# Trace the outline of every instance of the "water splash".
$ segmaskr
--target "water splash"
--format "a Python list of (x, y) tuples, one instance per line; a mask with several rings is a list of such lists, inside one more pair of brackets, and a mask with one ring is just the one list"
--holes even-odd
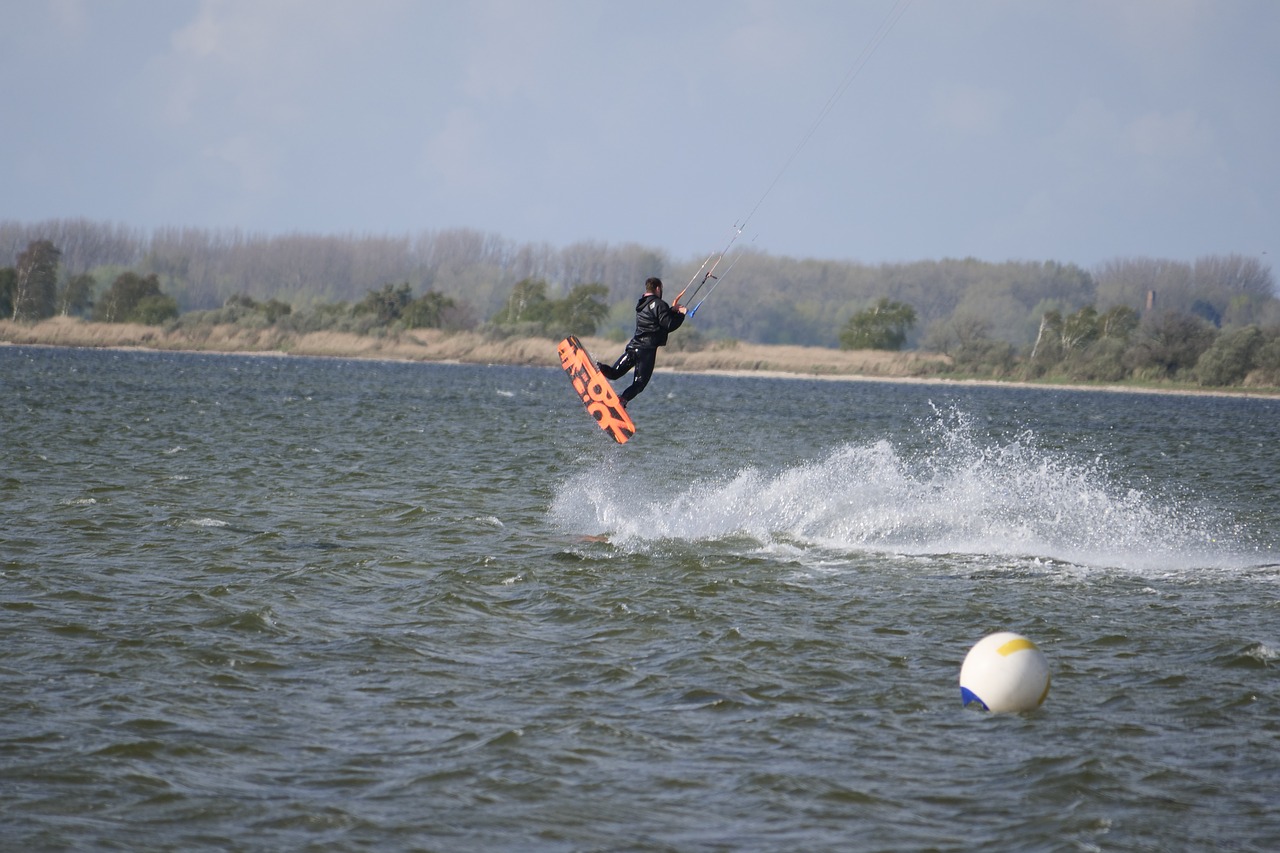
[(654, 482), (647, 472), (594, 470), (574, 476), (560, 488), (552, 507), (552, 518), (567, 529), (592, 533), (606, 531), (617, 546), (643, 548), (655, 540), (712, 541), (746, 536), (763, 546), (912, 555), (977, 555), (1064, 562), (1081, 566), (1168, 572), (1207, 567), (1243, 567), (1257, 564), (1257, 553), (1246, 534), (1186, 501), (1122, 482), (1101, 457), (1088, 461), (1064, 452), (1041, 449), (1030, 431), (1002, 440), (981, 437), (963, 415), (951, 414), (924, 426), (920, 450), (906, 450), (884, 440), (836, 448), (824, 458), (796, 464), (772, 473), (748, 467), (671, 492), (671, 484)]

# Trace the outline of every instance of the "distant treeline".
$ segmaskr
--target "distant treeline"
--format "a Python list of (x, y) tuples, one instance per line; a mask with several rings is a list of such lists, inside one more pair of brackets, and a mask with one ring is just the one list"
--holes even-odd
[[(619, 338), (631, 332), (634, 302), (647, 276), (663, 277), (672, 295), (695, 275), (702, 258), (673, 260), (662, 251), (633, 244), (579, 243), (559, 249), (548, 244), (523, 244), (472, 230), (425, 231), (414, 235), (264, 235), (239, 231), (166, 228), (150, 232), (87, 220), (0, 223), (0, 264), (14, 263), (0, 274), (0, 316), (16, 316), (13, 295), (25, 252), (41, 241), (58, 250), (53, 312), (101, 317), (115, 289), (143, 301), (152, 322), (199, 311), (203, 321), (225, 318), (303, 325), (344, 325), (357, 332), (393, 323), (465, 328), (521, 325), (554, 334), (575, 330), (578, 322)], [(849, 331), (888, 303), (910, 319), (887, 338), (902, 346), (946, 353), (974, 374), (1116, 378), (1187, 375), (1201, 355), (1239, 332), (1253, 342), (1240, 345), (1254, 371), (1280, 332), (1280, 306), (1271, 269), (1258, 258), (1240, 255), (1207, 256), (1191, 262), (1119, 257), (1090, 270), (1057, 261), (983, 261), (972, 258), (871, 265), (849, 261), (797, 259), (750, 252), (738, 259), (696, 318), (694, 338), (834, 347), (858, 338)], [(1180, 335), (1194, 344), (1176, 358), (1153, 356), (1152, 336)]]

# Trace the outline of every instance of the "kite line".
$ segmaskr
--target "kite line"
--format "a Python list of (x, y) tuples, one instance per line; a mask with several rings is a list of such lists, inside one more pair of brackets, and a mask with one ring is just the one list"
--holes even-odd
[(690, 287), (697, 283), (689, 297), (691, 302), (708, 281), (714, 282), (707, 292), (687, 313), (692, 317), (742, 256), (742, 249), (738, 252), (724, 271), (717, 277), (715, 271), (743, 232), (748, 224), (833, 109), (835, 105), (857, 77), (909, 6), (911, 0), (894, 0), (893, 4), (875, 32), (793, 150), (745, 218), (734, 224), (730, 239), (719, 253), (713, 251), (702, 264), (673, 302), (673, 306), (679, 305)]

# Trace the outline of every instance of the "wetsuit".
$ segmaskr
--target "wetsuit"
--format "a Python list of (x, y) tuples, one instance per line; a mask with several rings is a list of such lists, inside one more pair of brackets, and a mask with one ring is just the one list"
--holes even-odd
[(636, 307), (637, 317), (635, 333), (623, 353), (612, 366), (596, 363), (602, 374), (609, 380), (619, 379), (630, 370), (634, 370), (632, 383), (620, 395), (624, 405), (645, 389), (650, 379), (655, 365), (657, 348), (666, 344), (669, 332), (679, 328), (686, 316), (673, 309), (654, 293), (645, 293), (639, 300)]

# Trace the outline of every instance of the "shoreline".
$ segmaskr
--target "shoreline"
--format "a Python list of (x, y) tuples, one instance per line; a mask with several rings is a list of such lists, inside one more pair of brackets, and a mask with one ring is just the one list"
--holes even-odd
[(759, 370), (687, 370), (658, 368), (655, 372), (680, 373), (749, 378), (797, 379), (825, 381), (872, 382), (896, 384), (971, 387), (1000, 387), (1039, 390), (1059, 390), (1077, 392), (1096, 392), (1208, 397), (1224, 397), (1254, 399), (1280, 399), (1280, 391), (1266, 390), (1171, 388), (1109, 384), (1053, 383), (1016, 380), (934, 377), (839, 375)]
[[(77, 319), (57, 318), (28, 326), (0, 320), (0, 347), (19, 346), (120, 351), (177, 352), (194, 354), (357, 359), (393, 362), (558, 367), (553, 340), (540, 338), (489, 339), (475, 332), (450, 333), (428, 329), (377, 337), (335, 332), (285, 333), (270, 328), (255, 330), (231, 326), (201, 329), (202, 335), (141, 325), (89, 323)], [(1280, 399), (1280, 389), (1206, 388), (1046, 382), (919, 375), (946, 360), (944, 356), (919, 353), (854, 352), (812, 347), (748, 344), (713, 346), (698, 351), (666, 350), (656, 373), (775, 379), (889, 383), (960, 387), (1003, 387), (1024, 389), (1266, 399)], [(588, 351), (607, 352), (622, 347), (622, 343), (600, 338), (583, 338)]]

